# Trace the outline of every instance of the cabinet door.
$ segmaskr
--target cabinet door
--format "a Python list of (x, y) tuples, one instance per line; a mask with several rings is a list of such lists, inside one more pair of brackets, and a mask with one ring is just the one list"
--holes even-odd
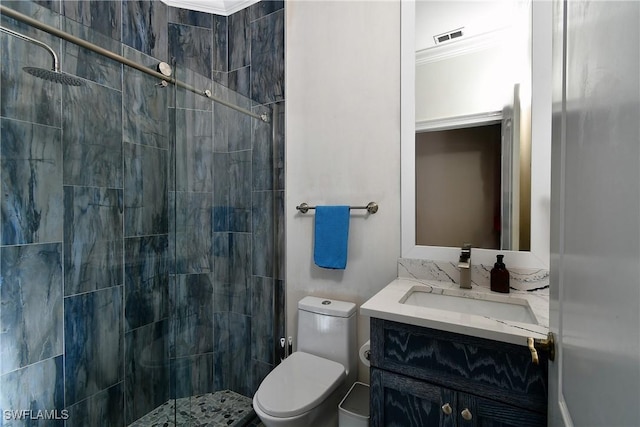
[(547, 360), (544, 354), (540, 354), (540, 365), (534, 365), (531, 360), (531, 355), (527, 347), (411, 325), (371, 318), (371, 365), (373, 366), (455, 390), (459, 390), (541, 413), (546, 412), (547, 402)]
[(546, 416), (543, 414), (526, 410), (507, 404), (482, 398), (469, 394), (459, 392), (457, 395), (457, 410), (456, 416), (458, 421), (457, 426), (460, 427), (539, 427), (546, 426)]
[(448, 389), (376, 368), (371, 368), (371, 427), (435, 427), (439, 426), (448, 427), (456, 427), (455, 418), (457, 413), (456, 400), (456, 393)]

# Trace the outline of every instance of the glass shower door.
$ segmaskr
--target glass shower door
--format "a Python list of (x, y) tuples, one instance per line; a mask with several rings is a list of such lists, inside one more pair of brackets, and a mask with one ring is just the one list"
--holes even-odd
[[(172, 342), (170, 348), (172, 396), (175, 400), (177, 425), (243, 425), (254, 416), (251, 406), (253, 387), (251, 342), (252, 210), (252, 118), (183, 88), (177, 88), (174, 113), (175, 137), (172, 146), (171, 172), (173, 179), (170, 193), (172, 266), (170, 288)], [(250, 110), (251, 101), (213, 81), (177, 65), (177, 79)]]
[[(275, 336), (280, 336), (283, 307), (277, 239), (282, 213), (282, 189), (276, 183), (271, 125), (175, 85), (165, 85), (156, 77), (68, 41), (3, 15), (1, 24), (47, 44), (58, 54), (63, 72), (77, 76), (83, 86), (68, 86), (23, 72), (23, 67), (51, 68), (51, 58), (45, 49), (4, 33), (0, 34), (0, 182), (3, 191), (0, 241), (0, 411), (65, 410), (65, 426), (196, 425), (199, 415), (209, 425), (240, 425), (251, 417), (250, 403), (257, 386), (275, 364)], [(58, 2), (2, 1), (2, 5), (155, 71), (160, 60), (110, 34), (99, 32), (77, 6), (90, 6), (97, 16), (125, 16), (115, 7), (127, 5), (129, 13), (160, 2), (66, 2), (63, 14)], [(269, 113), (272, 106), (262, 105), (178, 64), (174, 69), (178, 79), (255, 113)]]

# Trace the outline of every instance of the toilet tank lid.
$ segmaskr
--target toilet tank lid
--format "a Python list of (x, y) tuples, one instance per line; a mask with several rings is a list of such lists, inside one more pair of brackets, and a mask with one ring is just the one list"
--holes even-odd
[(298, 304), (298, 308), (304, 311), (338, 317), (349, 317), (356, 312), (356, 306), (354, 303), (310, 296), (307, 296), (300, 300)]

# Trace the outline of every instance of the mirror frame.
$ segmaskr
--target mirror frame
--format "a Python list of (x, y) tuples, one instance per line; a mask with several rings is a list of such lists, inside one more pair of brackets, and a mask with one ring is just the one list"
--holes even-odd
[[(504, 254), (507, 265), (514, 268), (549, 269), (550, 239), (551, 140), (552, 78), (552, 13), (551, 2), (532, 0), (532, 72), (531, 139), (532, 143), (531, 164), (531, 251), (502, 251), (476, 248), (472, 250), (472, 264), (493, 265), (498, 253)], [(416, 245), (415, 188), (415, 1), (401, 1), (401, 115), (400, 119), (401, 133), (401, 258), (456, 262), (459, 258), (460, 248), (425, 246)]]

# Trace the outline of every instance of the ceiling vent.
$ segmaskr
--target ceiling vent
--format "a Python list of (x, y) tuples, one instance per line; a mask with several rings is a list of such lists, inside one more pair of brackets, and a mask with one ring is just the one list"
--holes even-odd
[(436, 45), (437, 45), (453, 40), (460, 38), (464, 35), (464, 27), (449, 31), (448, 32), (437, 35), (434, 36), (434, 40)]

